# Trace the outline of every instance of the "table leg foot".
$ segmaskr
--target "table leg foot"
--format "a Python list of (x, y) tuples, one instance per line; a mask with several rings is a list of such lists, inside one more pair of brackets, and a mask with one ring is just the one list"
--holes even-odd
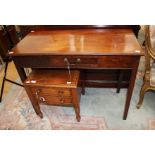
[(36, 114), (42, 119), (43, 118), (43, 114), (42, 113), (38, 113), (40, 114)]
[(80, 114), (79, 116), (76, 116), (77, 122), (80, 122), (81, 118)]

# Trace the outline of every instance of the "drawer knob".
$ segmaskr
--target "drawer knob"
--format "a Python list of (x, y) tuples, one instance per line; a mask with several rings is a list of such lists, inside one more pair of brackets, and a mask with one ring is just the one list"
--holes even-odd
[(39, 101), (45, 102), (45, 98), (43, 97), (38, 98), (41, 100)]
[(64, 62), (68, 62), (68, 60), (65, 56), (64, 61)]
[(77, 58), (77, 59), (78, 64), (81, 60), (80, 58)]

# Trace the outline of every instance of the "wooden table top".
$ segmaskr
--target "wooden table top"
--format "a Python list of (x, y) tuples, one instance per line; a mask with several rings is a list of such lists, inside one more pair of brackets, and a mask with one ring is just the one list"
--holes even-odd
[(142, 49), (141, 48), (135, 36), (132, 31), (133, 30), (127, 29), (85, 29), (81, 30), (65, 30), (37, 31), (29, 33), (29, 34), (14, 47), (11, 52), (13, 56), (34, 55), (143, 55)]

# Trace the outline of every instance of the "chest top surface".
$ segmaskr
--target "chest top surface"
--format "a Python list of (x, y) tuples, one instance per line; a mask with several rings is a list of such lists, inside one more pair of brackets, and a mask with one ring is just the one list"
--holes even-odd
[[(31, 86), (36, 86), (51, 87), (62, 88), (60, 87), (69, 88), (76, 88), (78, 84), (79, 80), (80, 72), (77, 70), (73, 70), (70, 72), (71, 76), (69, 76), (69, 72), (66, 70), (33, 70), (29, 76), (27, 78), (24, 83), (24, 85)], [(68, 84), (67, 82), (72, 82)]]

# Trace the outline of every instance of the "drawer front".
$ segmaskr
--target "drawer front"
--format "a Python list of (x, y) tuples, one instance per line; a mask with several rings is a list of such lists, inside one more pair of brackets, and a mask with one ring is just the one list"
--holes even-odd
[(72, 105), (73, 103), (72, 104), (71, 90), (69, 89), (61, 88), (63, 89), (55, 88), (51, 88), (39, 87), (35, 87), (29, 86), (30, 89), (34, 97), (40, 104), (57, 105)]
[(43, 104), (52, 105), (72, 105), (73, 103), (72, 102), (72, 98), (68, 97), (60, 96), (50, 96), (46, 95), (42, 96), (40, 95), (36, 98), (38, 98), (39, 103)]
[(134, 66), (137, 61), (137, 57), (125, 56), (103, 56), (99, 58), (98, 61), (98, 67), (101, 68), (130, 68)]
[(111, 55), (107, 56), (78, 56), (74, 55), (76, 56), (35, 56), (35, 59), (33, 56), (29, 56), (22, 58), (23, 57), (18, 58), (18, 62), (19, 62), (21, 67), (42, 68), (67, 68), (67, 64), (69, 63), (71, 68), (82, 68), (86, 69), (100, 68), (130, 68), (136, 63), (139, 58), (138, 56), (130, 56), (126, 55), (122, 56), (117, 55), (115, 56)]
[(59, 96), (71, 96), (71, 90), (70, 89), (60, 88), (47, 88), (43, 87), (45, 88), (41, 87), (31, 87), (31, 90), (33, 94), (36, 94), (37, 93), (42, 96), (46, 95)]
[(98, 58), (93, 56), (89, 57), (90, 56), (34, 56), (36, 57), (30, 56), (25, 56), (24, 58), (20, 57), (19, 59), (18, 57), (18, 62), (21, 65), (19, 66), (29, 68), (27, 67), (36, 68), (65, 68), (66, 70), (68, 62), (69, 62), (71, 68), (96, 68), (98, 65)]

